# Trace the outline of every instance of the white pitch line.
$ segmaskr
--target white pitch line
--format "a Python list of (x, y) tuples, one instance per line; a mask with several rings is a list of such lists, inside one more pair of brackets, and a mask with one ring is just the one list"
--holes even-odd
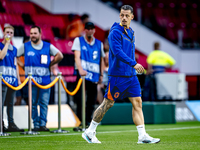
[[(2, 138), (0, 135), (0, 139), (3, 138), (25, 138), (29, 137), (28, 138), (36, 137), (40, 137), (55, 136), (64, 136), (75, 135), (79, 135), (83, 133), (81, 132), (79, 133), (73, 133), (59, 134), (53, 133), (50, 135), (36, 135), (22, 136), (24, 135), (18, 136), (5, 136), (7, 137), (2, 136)], [(188, 127), (172, 128), (166, 128), (162, 129), (164, 128), (158, 129), (148, 129), (145, 131), (157, 131), (172, 130), (180, 130), (191, 129), (195, 129), (200, 128), (200, 126), (196, 126), (192, 127)], [(137, 130), (125, 130), (123, 131), (111, 131), (101, 132), (97, 132), (97, 134), (114, 133), (129, 132), (137, 132)]]

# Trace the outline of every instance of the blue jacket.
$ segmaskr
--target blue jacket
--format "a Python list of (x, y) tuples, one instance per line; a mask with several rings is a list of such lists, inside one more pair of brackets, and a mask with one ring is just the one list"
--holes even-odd
[(135, 42), (134, 31), (130, 28), (125, 30), (119, 23), (114, 23), (110, 30), (109, 37), (108, 35), (109, 47), (109, 66), (108, 75), (111, 76), (119, 76), (130, 77), (136, 75), (136, 71), (133, 67), (138, 63), (135, 60)]

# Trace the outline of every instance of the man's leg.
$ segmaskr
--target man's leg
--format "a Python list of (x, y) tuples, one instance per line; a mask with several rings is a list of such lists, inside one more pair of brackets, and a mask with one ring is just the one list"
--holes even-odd
[(95, 111), (93, 115), (93, 121), (97, 122), (98, 123), (102, 120), (106, 112), (113, 106), (115, 101), (114, 101), (104, 98), (103, 102), (102, 103)]
[(29, 105), (28, 94), (28, 86), (26, 84), (22, 89), (22, 96), (24, 100), (26, 103), (26, 105)]
[(3, 114), (4, 110), (3, 112), (5, 100), (6, 99), (6, 95), (8, 87), (6, 85), (2, 85), (2, 107), (1, 105), (2, 109), (2, 120), (3, 132), (7, 131), (7, 129), (4, 125), (3, 118)]
[(141, 97), (129, 97), (130, 102), (131, 102), (133, 107), (132, 110), (132, 114), (133, 120), (135, 124), (138, 131), (139, 136), (138, 139), (139, 139), (138, 141), (139, 145), (141, 143), (156, 143), (160, 142), (160, 139), (150, 137), (146, 132), (145, 129), (144, 122), (144, 118), (142, 108), (142, 101)]
[(21, 93), (23, 92), (21, 92), (22, 90), (23, 89), (16, 91), (16, 100), (15, 105), (21, 105), (22, 95)]
[(8, 130), (10, 132), (22, 132), (25, 130), (23, 129), (19, 129), (14, 122), (13, 114), (14, 106), (14, 99), (16, 91), (15, 91), (12, 89), (8, 87), (8, 88), (6, 96), (7, 109), (8, 123), (9, 123)]
[(130, 102), (131, 102), (133, 107), (132, 112), (132, 114), (133, 120), (136, 126), (140, 125), (144, 125), (144, 120), (142, 108), (142, 101), (141, 97), (131, 97), (130, 99), (129, 97)]
[(47, 117), (48, 107), (50, 96), (50, 88), (48, 89), (40, 89), (39, 92), (39, 96), (38, 100), (40, 108), (40, 115), (39, 119), (40, 127), (40, 131), (50, 131), (48, 130), (50, 129), (46, 128)]
[(32, 116), (34, 127), (34, 131), (37, 131), (39, 128), (39, 122), (38, 111), (37, 107), (38, 103), (38, 87), (34, 86), (32, 86)]
[(97, 96), (97, 84), (90, 81), (87, 81), (86, 79), (86, 93), (87, 97), (86, 104), (86, 125), (89, 125), (90, 121), (91, 123), (92, 116), (94, 109)]
[(89, 143), (101, 143), (96, 137), (96, 129), (99, 123), (103, 118), (106, 112), (114, 105), (114, 101), (104, 98), (104, 100), (100, 106), (95, 110), (93, 117), (93, 119), (89, 127), (82, 135), (83, 138)]
[[(80, 120), (82, 123), (82, 84), (80, 88), (78, 91), (74, 96), (74, 100), (77, 106), (76, 110), (76, 114), (77, 116)], [(80, 78), (80, 76), (78, 73), (76, 81), (76, 85), (77, 85)]]
[(15, 95), (15, 91), (10, 88), (8, 88), (6, 96), (7, 109), (8, 121), (10, 126), (10, 123), (14, 123), (13, 114), (14, 99)]

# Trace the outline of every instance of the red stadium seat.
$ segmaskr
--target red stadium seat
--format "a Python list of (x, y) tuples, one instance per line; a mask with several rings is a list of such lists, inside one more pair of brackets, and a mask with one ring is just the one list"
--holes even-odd
[(66, 82), (75, 82), (77, 77), (75, 76), (67, 76), (63, 77)]
[(65, 27), (65, 24), (63, 18), (61, 16), (45, 15), (33, 15), (32, 18), (36, 25), (46, 27), (57, 27), (61, 28)]
[(73, 75), (74, 73), (74, 66), (60, 66), (58, 67), (60, 71), (61, 73), (62, 71), (62, 75)]
[(51, 28), (49, 27), (41, 27), (42, 35), (42, 39), (50, 40), (54, 39), (54, 36)]
[(24, 28), (26, 36), (30, 36), (30, 30), (31, 26), (26, 26), (28, 25), (24, 26)]
[(60, 71), (61, 73), (62, 71), (62, 75), (66, 82), (75, 82), (77, 77), (72, 75), (75, 73), (74, 72), (74, 66), (60, 66), (58, 67)]
[(6, 9), (6, 11), (7, 13), (16, 14), (28, 13), (29, 14), (35, 14), (36, 12), (35, 8), (33, 4), (33, 3), (28, 2), (12, 1), (6, 1), (4, 5)]
[(71, 50), (71, 49), (73, 42), (69, 40), (56, 40), (52, 41), (52, 44), (56, 47), (64, 54), (74, 54)]
[(24, 25), (24, 23), (21, 17), (21, 15), (16, 14), (12, 14), (0, 13), (0, 20), (1, 24), (10, 23), (8, 24), (14, 25), (18, 25), (16, 26), (23, 25)]

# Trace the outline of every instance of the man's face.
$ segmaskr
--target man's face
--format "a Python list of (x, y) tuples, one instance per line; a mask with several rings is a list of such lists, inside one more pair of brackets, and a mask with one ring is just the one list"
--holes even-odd
[(90, 29), (85, 29), (85, 33), (88, 38), (91, 38), (94, 34), (95, 32), (95, 28), (88, 28)]
[(120, 23), (125, 27), (131, 26), (130, 25), (131, 20), (135, 17), (134, 16), (131, 12), (131, 10), (125, 10), (121, 9), (120, 14)]
[(3, 34), (4, 34), (4, 38), (6, 35), (9, 35), (11, 39), (14, 35), (14, 30), (11, 28), (6, 28)]
[(30, 38), (33, 43), (37, 43), (40, 39), (41, 41), (41, 32), (40, 34), (38, 28), (32, 28), (30, 31)]

